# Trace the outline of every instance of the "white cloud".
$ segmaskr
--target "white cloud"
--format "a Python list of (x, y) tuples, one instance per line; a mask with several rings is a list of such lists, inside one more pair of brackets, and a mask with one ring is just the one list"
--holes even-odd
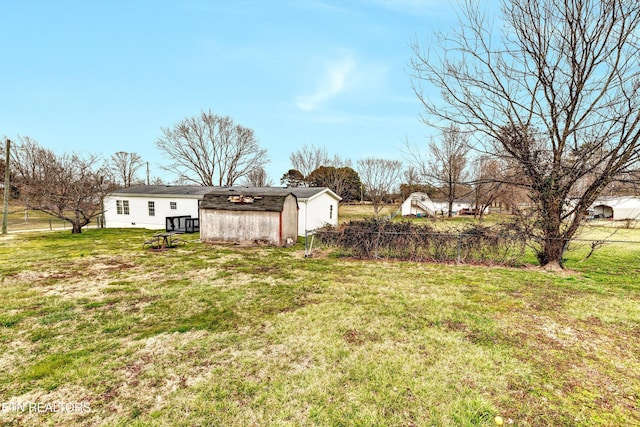
[(296, 106), (300, 109), (306, 111), (316, 110), (325, 102), (338, 96), (346, 90), (354, 75), (356, 67), (356, 63), (352, 56), (346, 56), (343, 59), (329, 63), (315, 92), (310, 95), (301, 96), (297, 98)]

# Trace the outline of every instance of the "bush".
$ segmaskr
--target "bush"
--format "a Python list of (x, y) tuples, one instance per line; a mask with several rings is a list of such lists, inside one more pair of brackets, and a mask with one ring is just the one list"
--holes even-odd
[(485, 227), (481, 225), (472, 225), (463, 229), (445, 232), (436, 230), (428, 224), (417, 224), (408, 221), (392, 222), (386, 219), (377, 219), (374, 218), (349, 222), (340, 228), (326, 227), (316, 232), (316, 237), (325, 245), (341, 248), (346, 255), (361, 259), (393, 259), (417, 261), (452, 262), (476, 262), (492, 264), (518, 264), (525, 251), (526, 241), (519, 233), (513, 233), (510, 226)]

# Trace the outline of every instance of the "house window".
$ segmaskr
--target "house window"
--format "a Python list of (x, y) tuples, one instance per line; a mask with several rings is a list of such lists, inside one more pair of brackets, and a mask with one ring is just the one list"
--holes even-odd
[(129, 215), (130, 212), (129, 207), (129, 201), (127, 200), (116, 200), (116, 208), (117, 214), (122, 215)]
[(150, 201), (149, 200), (148, 205), (149, 216), (155, 216), (155, 203), (154, 201)]
[(333, 205), (330, 205), (329, 215), (329, 219), (332, 219), (333, 213)]
[(177, 202), (171, 201), (170, 204), (170, 209), (172, 210), (176, 210), (177, 208)]

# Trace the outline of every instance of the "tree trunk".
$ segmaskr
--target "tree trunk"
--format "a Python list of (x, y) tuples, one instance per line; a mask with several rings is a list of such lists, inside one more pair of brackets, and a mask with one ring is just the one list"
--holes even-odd
[(546, 269), (556, 270), (557, 269), (563, 269), (563, 257), (565, 246), (565, 240), (562, 238), (550, 237), (552, 238), (547, 237), (544, 241), (541, 250), (536, 254), (541, 266)]
[(563, 223), (562, 218), (564, 196), (553, 187), (548, 187), (540, 191), (539, 195), (541, 203), (541, 227), (543, 234), (543, 239), (540, 250), (536, 254), (541, 267), (553, 269), (563, 269), (563, 256), (565, 248), (566, 240), (571, 237), (562, 232)]
[(74, 222), (76, 221), (72, 222), (72, 234), (78, 234), (82, 232), (82, 226), (80, 222)]
[(80, 212), (76, 209), (75, 215), (75, 219), (72, 223), (72, 234), (78, 234), (82, 232), (82, 224), (80, 216)]

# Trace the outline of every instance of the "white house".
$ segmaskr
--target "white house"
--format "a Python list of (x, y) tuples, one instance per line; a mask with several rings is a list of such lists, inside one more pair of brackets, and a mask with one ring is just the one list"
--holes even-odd
[(600, 198), (593, 203), (590, 209), (591, 215), (596, 218), (619, 220), (629, 219), (640, 220), (640, 197), (628, 196), (617, 196), (615, 197), (604, 197)]
[[(271, 191), (275, 193), (282, 193), (283, 187), (265, 187), (261, 188), (237, 186), (231, 187), (181, 186), (157, 185), (153, 186), (142, 185), (125, 188), (113, 192), (104, 199), (105, 221), (106, 226), (110, 228), (118, 228), (135, 227), (153, 229), (164, 229), (166, 225), (166, 217), (189, 216), (193, 218), (199, 218), (199, 207), (205, 195), (211, 192), (224, 188), (237, 193), (267, 193)], [(298, 235), (304, 235), (306, 230), (312, 230), (327, 224), (338, 225), (338, 204), (341, 198), (327, 187), (292, 187), (288, 189), (297, 197), (299, 209), (298, 214)]]

